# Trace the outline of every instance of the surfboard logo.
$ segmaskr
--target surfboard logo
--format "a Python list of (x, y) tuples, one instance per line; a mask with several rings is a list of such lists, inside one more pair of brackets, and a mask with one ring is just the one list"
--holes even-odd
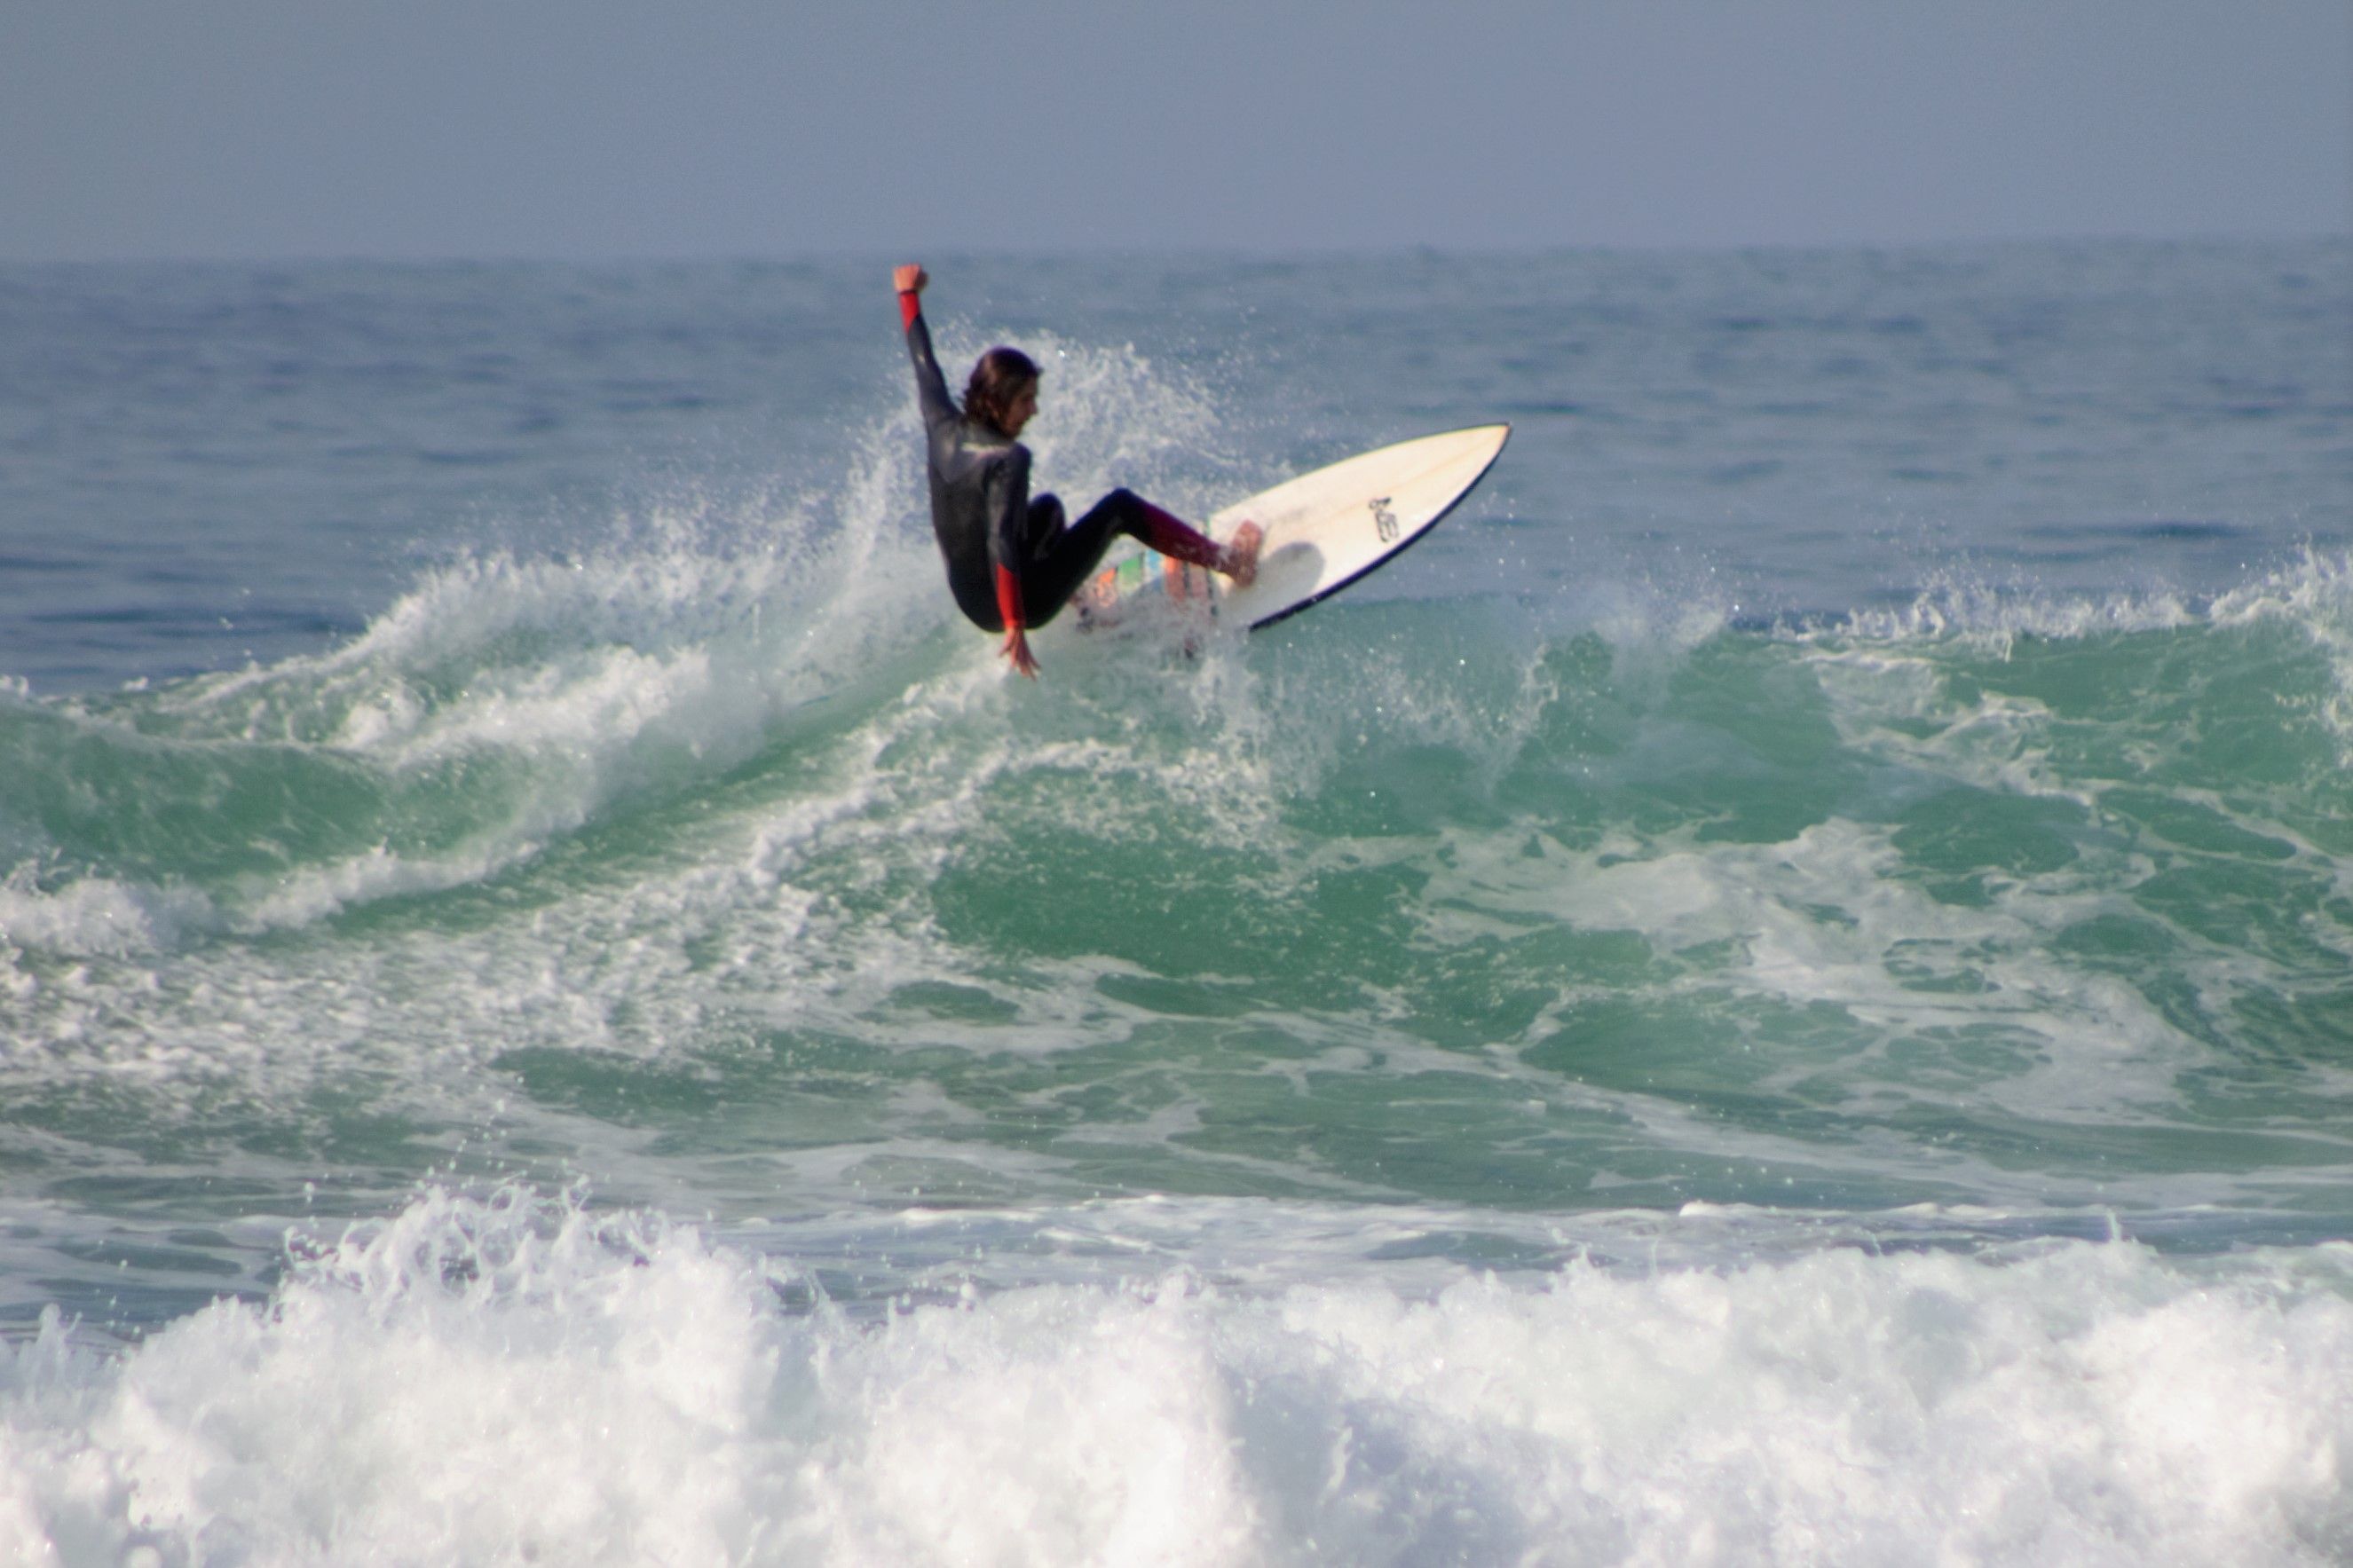
[(1371, 498), (1368, 503), (1379, 540), (1385, 543), (1393, 542), (1398, 535), (1398, 521), (1390, 507), (1390, 498), (1386, 496)]

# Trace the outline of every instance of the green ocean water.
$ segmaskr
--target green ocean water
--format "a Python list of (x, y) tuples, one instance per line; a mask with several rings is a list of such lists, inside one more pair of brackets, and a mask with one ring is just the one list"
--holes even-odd
[[(526, 700), (491, 667), (459, 689), (348, 656), (185, 689), (7, 711), (17, 811), (53, 847), (10, 885), (11, 908), (58, 924), (59, 942), (11, 952), (8, 1001), (21, 1054), (9, 1090), (18, 1175), (33, 1192), (111, 1194), (143, 1220), (216, 1215), (230, 1174), (272, 1215), (323, 1178), (353, 1213), (392, 1201), (422, 1172), (593, 1183), (613, 1201), (694, 1201), (725, 1220), (773, 1215), (777, 1204), (986, 1206), (1162, 1194), (1549, 1213), (1711, 1205), (1853, 1212), (1970, 1204), (2068, 1223), (2095, 1210), (2166, 1241), (2313, 1240), (2341, 1233), (2353, 941), (2343, 566), (2315, 559), (2204, 607), (1962, 605), (1808, 631), (1691, 619), (1618, 633), (1548, 630), (1527, 606), (1374, 604), (1186, 656), (1181, 627), (1054, 641), (1055, 685), (1008, 689), (949, 633), (926, 633), (890, 677), (794, 708), (734, 759), (671, 736), (586, 745), (569, 725), (524, 747), (479, 742)], [(410, 710), (399, 739), (347, 740), (396, 692)], [(646, 656), (608, 649), (560, 703)]]

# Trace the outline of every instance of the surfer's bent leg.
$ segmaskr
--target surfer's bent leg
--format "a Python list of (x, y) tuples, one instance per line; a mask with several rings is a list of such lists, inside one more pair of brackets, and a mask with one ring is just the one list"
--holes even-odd
[(1112, 531), (1130, 534), (1155, 552), (1192, 564), (1217, 568), (1224, 552), (1204, 534), (1165, 510), (1122, 488), (1110, 492), (1082, 521), (1082, 527), (1098, 514), (1107, 515)]
[(1123, 488), (1113, 492), (1088, 515), (1111, 510), (1115, 516), (1114, 527), (1142, 541), (1148, 548), (1177, 560), (1229, 575), (1246, 587), (1254, 578), (1261, 533), (1255, 522), (1241, 523), (1230, 545), (1220, 546), (1190, 524)]
[(1255, 549), (1240, 552), (1221, 547), (1176, 517), (1124, 488), (1112, 491), (1075, 522), (1067, 522), (1060, 502), (1050, 495), (1036, 497), (1030, 503), (1028, 534), (1029, 557), (1022, 573), (1023, 599), (1032, 626), (1045, 625), (1094, 572), (1114, 535), (1126, 533), (1163, 555), (1238, 576), (1255, 564)]

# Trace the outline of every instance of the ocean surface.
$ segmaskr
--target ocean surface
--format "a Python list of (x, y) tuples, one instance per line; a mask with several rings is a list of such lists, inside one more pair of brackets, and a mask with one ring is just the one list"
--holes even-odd
[(1369, 445), (1497, 419), (1515, 434), (1482, 489), (1422, 543), (1341, 597), (1255, 637), (1151, 618), (1108, 634), (1048, 628), (1030, 685), (952, 611), (927, 531), (915, 415), (887, 264), (0, 266), (0, 1562), (14, 1563), (2333, 1563), (2353, 1550), (2353, 240), (1299, 259), (925, 258), (944, 361), (1011, 341), (1046, 363), (1038, 473), (1076, 506), (1121, 483), (1194, 514)]

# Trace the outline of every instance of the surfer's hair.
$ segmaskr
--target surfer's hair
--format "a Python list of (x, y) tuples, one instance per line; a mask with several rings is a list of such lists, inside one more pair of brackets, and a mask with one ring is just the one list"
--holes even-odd
[(964, 411), (966, 417), (1002, 433), (1005, 416), (1025, 389), (1038, 383), (1041, 369), (1028, 355), (1012, 347), (999, 346), (987, 351), (975, 364), (965, 393)]

